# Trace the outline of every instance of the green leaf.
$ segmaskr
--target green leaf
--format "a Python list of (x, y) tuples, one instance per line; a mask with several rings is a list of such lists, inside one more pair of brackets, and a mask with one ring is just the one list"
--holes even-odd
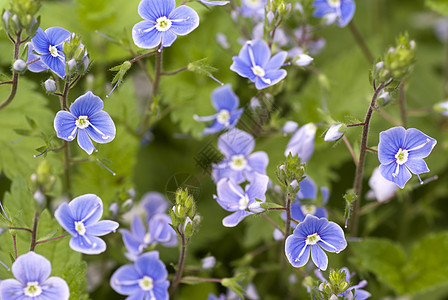
[(261, 207), (265, 209), (278, 208), (283, 208), (283, 206), (276, 203), (270, 202), (264, 202), (260, 204)]
[(237, 283), (238, 278), (223, 278), (221, 282), (221, 283), (223, 286), (228, 288), (234, 292), (240, 297), (244, 300), (244, 296), (243, 295), (245, 292), (243, 288)]
[(446, 0), (426, 0), (425, 3), (426, 6), (431, 9), (443, 15), (448, 16), (448, 1)]

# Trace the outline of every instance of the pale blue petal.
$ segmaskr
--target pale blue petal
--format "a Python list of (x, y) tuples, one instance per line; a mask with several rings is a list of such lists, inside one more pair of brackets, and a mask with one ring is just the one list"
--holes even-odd
[(239, 104), (239, 100), (236, 94), (234, 93), (230, 84), (226, 84), (226, 85), (217, 88), (212, 91), (211, 98), (212, 104), (214, 107), (218, 112), (224, 109), (230, 112), (232, 112), (236, 109), (237, 109)]
[(335, 9), (330, 6), (327, 1), (328, 0), (315, 0), (313, 5), (315, 8), (313, 15), (313, 16), (321, 18), (328, 14), (328, 13), (332, 13), (335, 12)]
[(37, 53), (42, 55), (45, 54), (50, 54), (49, 49), (50, 43), (46, 34), (41, 28), (38, 28), (38, 29), (35, 35), (31, 40), (32, 43), (34, 47), (34, 49)]
[(102, 110), (104, 106), (103, 102), (100, 97), (96, 96), (90, 90), (83, 95), (79, 97), (72, 103), (70, 107), (70, 111), (75, 117), (84, 116), (90, 117)]
[(152, 251), (142, 255), (135, 261), (135, 265), (136, 269), (139, 274), (148, 276), (152, 278), (155, 282), (161, 280), (166, 280), (168, 273), (164, 264), (160, 259), (159, 261), (159, 256), (157, 251)]
[(265, 72), (268, 72), (272, 70), (276, 70), (280, 68), (284, 63), (284, 62), (287, 57), (288, 56), (286, 51), (282, 51), (278, 53), (271, 58), (264, 68)]
[(161, 243), (170, 241), (173, 235), (176, 236), (176, 233), (173, 228), (169, 225), (171, 222), (171, 218), (166, 214), (158, 214), (151, 219), (148, 227), (150, 232), (151, 237), (157, 242)]
[(291, 138), (287, 145), (284, 155), (287, 156), (290, 152), (293, 156), (297, 155), (300, 158), (302, 163), (306, 163), (311, 157), (314, 151), (314, 141), (317, 128), (313, 123), (309, 123), (299, 128), (295, 134)]
[[(27, 68), (28, 68), (29, 71), (37, 73), (40, 72), (47, 70), (48, 70), (48, 66), (43, 63), (41, 59), (39, 59), (39, 60), (33, 63), (29, 64)], [(34, 51), (34, 47), (32, 43), (30, 42), (27, 43), (28, 51), (28, 55), (26, 63), (27, 62), (28, 63), (37, 59), (41, 57), (33, 53)]]
[(326, 209), (322, 207), (317, 207), (315, 212), (314, 215), (319, 218), (328, 218), (328, 215)]
[[(88, 126), (86, 129), (91, 139), (98, 143), (107, 143), (111, 141), (115, 138), (116, 133), (116, 129), (115, 125), (113, 121), (108, 113), (104, 111), (100, 111), (91, 116), (88, 120), (93, 126)], [(98, 130), (101, 132), (99, 134)]]
[(68, 285), (67, 285), (66, 281), (59, 277), (49, 277), (41, 286), (41, 287), (43, 291), (41, 295), (42, 299), (36, 296), (36, 300), (65, 300), (69, 299), (70, 294)]
[(138, 14), (144, 19), (155, 22), (158, 18), (163, 16), (168, 17), (174, 9), (176, 5), (175, 0), (142, 0), (138, 6)]
[(216, 133), (221, 131), (225, 129), (226, 129), (225, 125), (220, 123), (215, 120), (214, 121), (211, 125), (204, 129), (204, 130), (202, 133), (202, 135), (208, 135)]
[(134, 293), (125, 299), (126, 300), (146, 300), (151, 299), (149, 293), (144, 291), (139, 288), (139, 290), (138, 290)]
[(232, 157), (230, 156), (241, 154), (245, 156), (249, 155), (253, 150), (255, 146), (255, 142), (253, 137), (248, 133), (238, 129), (234, 128), (221, 135), (218, 140), (218, 147), (221, 152), (228, 158)]
[(86, 235), (82, 236), (81, 235), (73, 237), (72, 237), (69, 244), (71, 248), (75, 251), (86, 254), (98, 254), (104, 252), (106, 249), (106, 243), (100, 238), (94, 236)]
[(239, 210), (241, 211), (237, 211), (230, 215), (224, 218), (222, 221), (223, 226), (228, 227), (234, 227), (240, 223), (245, 217), (253, 213), (247, 211)]
[(97, 222), (101, 218), (103, 211), (102, 201), (99, 197), (94, 194), (86, 194), (75, 198), (71, 201), (68, 205), (71, 210), (73, 218), (77, 221), (83, 221), (84, 225), (88, 226)]
[(159, 281), (155, 283), (153, 290), (154, 295), (155, 299), (160, 300), (167, 300), (169, 299), (168, 288), (170, 284), (168, 280), (163, 280), (165, 281)]
[(290, 235), (286, 240), (285, 247), (285, 254), (288, 260), (294, 268), (305, 266), (304, 265), (308, 262), (310, 254), (310, 248), (305, 242), (305, 238), (298, 238), (294, 235)]
[(311, 257), (314, 263), (319, 269), (323, 270), (323, 271), (327, 269), (328, 263), (328, 258), (324, 251), (316, 244), (310, 246), (311, 250)]
[(310, 235), (320, 232), (327, 226), (329, 222), (328, 220), (323, 218), (321, 219), (309, 214), (307, 214), (303, 222), (297, 225), (296, 229), (292, 233), (298, 237), (305, 238)]
[(29, 297), (24, 295), (24, 285), (18, 281), (14, 279), (7, 279), (0, 282), (0, 299), (17, 300), (25, 300), (29, 299)]
[(245, 172), (241, 171), (234, 170), (228, 165), (228, 161), (226, 163), (215, 165), (212, 171), (212, 177), (216, 184), (217, 183), (222, 179), (231, 179), (234, 183), (239, 184), (245, 181), (246, 180), (245, 176)]
[(292, 204), (290, 209), (291, 213), (291, 217), (296, 220), (301, 222), (305, 219), (305, 215), (302, 210), (301, 207), (301, 203), (300, 201), (296, 201), (298, 202)]
[(311, 178), (307, 176), (303, 180), (299, 182), (299, 191), (297, 194), (296, 198), (299, 199), (316, 199), (317, 195), (317, 187), (315, 183)]
[(244, 111), (244, 108), (242, 108), (237, 110), (232, 113), (231, 114), (229, 122), (229, 128), (233, 128), (238, 122), (241, 116)]
[(163, 32), (162, 31), (161, 37), (162, 47), (168, 47), (172, 45), (175, 40), (176, 40), (177, 36), (175, 33), (170, 30), (167, 31)]
[(71, 114), (70, 112), (64, 111), (59, 111), (56, 115), (54, 121), (54, 128), (57, 134), (57, 137), (67, 141), (71, 141), (75, 138), (77, 131), (76, 121), (76, 117)]
[(138, 284), (138, 280), (140, 280), (143, 276), (137, 272), (136, 268), (132, 265), (128, 264), (120, 267), (115, 271), (110, 280), (110, 284), (113, 289), (118, 293), (124, 295), (130, 295), (140, 290), (141, 290)]
[(340, 7), (341, 13), (340, 17), (338, 21), (338, 26), (341, 27), (345, 27), (352, 19), (354, 15), (355, 11), (355, 2), (352, 0), (343, 0), (341, 1), (341, 5)]
[(247, 186), (246, 187), (246, 192), (250, 200), (258, 199), (260, 200), (265, 201), (266, 197), (267, 196), (265, 196), (269, 180), (268, 176), (256, 173), (253, 181)]
[(45, 35), (46, 33), (49, 42), (52, 46), (56, 46), (60, 44), (64, 41), (70, 38), (71, 33), (68, 31), (60, 27), (50, 27), (45, 30)]
[(147, 222), (149, 222), (149, 219), (153, 216), (159, 213), (166, 213), (166, 212), (168, 208), (168, 203), (163, 194), (156, 192), (149, 192), (144, 194), (142, 198), (141, 205), (146, 211), (147, 215)]
[(144, 225), (142, 221), (138, 215), (135, 215), (132, 221), (131, 226), (131, 230), (133, 234), (138, 239), (141, 241), (143, 241), (145, 237), (146, 233), (146, 230)]
[(371, 293), (368, 293), (370, 292), (364, 290), (358, 289), (355, 288), (354, 295), (356, 300), (364, 300), (370, 297), (371, 297)]
[(329, 191), (327, 187), (321, 187), (321, 192), (323, 199), (323, 203), (324, 205), (327, 204), (329, 197)]
[[(321, 239), (318, 243), (323, 249), (329, 252), (334, 252), (338, 253), (347, 247), (347, 243), (342, 228), (337, 224), (333, 222), (328, 222), (327, 226), (321, 230), (317, 231)], [(322, 220), (324, 219), (319, 219)]]
[(265, 41), (260, 39), (261, 40), (256, 40), (251, 42), (252, 46), (249, 45), (249, 49), (251, 48), (253, 52), (254, 59), (255, 65), (265, 68), (266, 65), (271, 55), (271, 53), (268, 45)]
[(168, 18), (173, 22), (169, 30), (173, 32), (174, 34), (182, 36), (186, 35), (198, 27), (199, 23), (199, 17), (196, 11), (190, 7), (186, 6), (187, 5), (182, 5), (175, 9)]
[(126, 248), (130, 253), (139, 255), (146, 247), (146, 245), (144, 245), (142, 240), (138, 240), (135, 235), (132, 235), (130, 231), (123, 229), (119, 231), (122, 234), (123, 242), (124, 243)]
[(21, 282), (25, 284), (29, 282), (37, 282), (40, 284), (46, 280), (50, 276), (51, 272), (51, 265), (50, 261), (43, 256), (31, 251), (27, 253), (18, 257), (16, 261), (12, 265), (12, 272), (15, 278)]
[(409, 159), (405, 164), (405, 165), (412, 173), (417, 174), (426, 173), (430, 171), (427, 165), (423, 159)]
[(217, 185), (217, 190), (218, 198), (216, 198), (219, 205), (228, 211), (235, 211), (239, 209), (239, 201), (245, 194), (242, 188), (238, 185), (234, 183), (230, 180), (225, 178), (219, 181)]
[(396, 183), (402, 190), (409, 179), (410, 179), (412, 175), (409, 171), (404, 165), (400, 165), (398, 174), (395, 178), (392, 174), (396, 171), (397, 163), (393, 162), (387, 165), (381, 164), (379, 167), (380, 172), (382, 176), (386, 179), (395, 183)]
[[(274, 70), (266, 72), (265, 76), (262, 78), (265, 80), (263, 80), (259, 77), (256, 78), (255, 84), (257, 89), (263, 89), (269, 86), (275, 85), (286, 77), (287, 73), (285, 70), (281, 69), (277, 70)], [(270, 80), (270, 82), (269, 83), (265, 82), (266, 80)]]
[(231, 1), (223, 1), (215, 0), (217, 1), (202, 0), (198, 0), (202, 3), (209, 6), (220, 6), (228, 4)]
[(251, 154), (247, 157), (247, 162), (251, 169), (256, 172), (262, 174), (266, 174), (266, 169), (269, 162), (269, 159), (267, 153), (263, 151), (258, 151)]
[(109, 220), (102, 220), (96, 223), (85, 227), (86, 231), (86, 234), (91, 235), (98, 236), (102, 236), (108, 234), (112, 232), (115, 232), (119, 225), (117, 222)]
[(394, 127), (380, 133), (378, 148), (378, 158), (381, 164), (388, 164), (393, 161), (395, 161), (395, 156), (398, 152), (401, 147), (403, 150), (405, 139), (406, 131), (403, 127), (399, 126), (400, 127)]
[(86, 153), (90, 155), (95, 150), (96, 152), (96, 148), (93, 145), (93, 144), (88, 135), (86, 129), (79, 129), (78, 131), (78, 135), (77, 140), (78, 144)]
[[(156, 29), (154, 23), (147, 21), (142, 21), (136, 24), (135, 24), (132, 30), (132, 34), (133, 40), (136, 46), (140, 48), (149, 49), (154, 48), (161, 43), (162, 33)], [(145, 30), (152, 29), (151, 31), (145, 32)]]
[(67, 203), (62, 203), (57, 209), (54, 214), (55, 217), (58, 222), (66, 231), (70, 233), (70, 235), (77, 235), (77, 232), (75, 228), (75, 220), (72, 215), (72, 211)]
[(55, 73), (61, 78), (64, 78), (65, 74), (65, 60), (64, 58), (59, 56), (57, 57), (53, 57), (52, 55), (48, 54), (43, 54), (40, 56), (43, 63), (48, 66), (48, 68), (52, 70)]
[(437, 142), (436, 140), (430, 137), (415, 128), (411, 128), (406, 131), (406, 136), (403, 147), (409, 151), (409, 159), (413, 159), (424, 158), (428, 156), (431, 152)]
[(229, 69), (235, 72), (239, 75), (245, 78), (247, 78), (253, 82), (255, 81), (256, 77), (252, 70), (252, 65), (251, 67), (250, 62), (246, 62), (239, 57), (235, 56), (232, 58), (233, 62)]

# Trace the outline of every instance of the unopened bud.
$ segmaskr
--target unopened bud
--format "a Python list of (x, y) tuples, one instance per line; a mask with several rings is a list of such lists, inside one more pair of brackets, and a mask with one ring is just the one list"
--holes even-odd
[(14, 62), (13, 67), (14, 71), (21, 72), (25, 70), (27, 66), (25, 62), (26, 61), (24, 61), (20, 59), (19, 59)]
[(44, 84), (45, 88), (48, 92), (55, 92), (57, 88), (56, 85), (55, 81), (51, 79), (47, 79)]
[(343, 136), (346, 128), (346, 126), (342, 124), (335, 124), (331, 126), (330, 127), (327, 131), (324, 138), (325, 141), (330, 142), (338, 140)]

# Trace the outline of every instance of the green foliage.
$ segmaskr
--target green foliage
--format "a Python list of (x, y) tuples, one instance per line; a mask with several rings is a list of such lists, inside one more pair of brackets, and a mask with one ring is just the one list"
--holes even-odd
[(425, 5), (431, 9), (443, 15), (448, 16), (448, 1), (446, 0), (425, 0)]

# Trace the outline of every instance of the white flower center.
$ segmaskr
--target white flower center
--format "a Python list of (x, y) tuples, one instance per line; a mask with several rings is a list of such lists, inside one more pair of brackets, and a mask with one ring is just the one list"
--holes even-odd
[(149, 243), (151, 240), (151, 236), (149, 232), (145, 234), (144, 241), (145, 244), (149, 244)]
[(156, 21), (156, 25), (155, 26), (158, 31), (162, 31), (163, 32), (169, 30), (172, 25), (172, 21), (166, 17), (164, 15), (163, 17), (159, 17)]
[(24, 294), (29, 297), (35, 297), (39, 296), (42, 292), (42, 288), (40, 287), (38, 282), (28, 282), (26, 287), (24, 289)]
[(244, 155), (240, 154), (238, 155), (234, 155), (231, 157), (230, 166), (233, 170), (240, 171), (246, 168), (247, 164), (247, 161)]
[(248, 0), (244, 1), (248, 7), (253, 8), (257, 8), (261, 6), (262, 2), (261, 0)]
[(149, 291), (153, 289), (153, 280), (152, 278), (145, 275), (145, 276), (138, 281), (138, 283), (140, 287), (143, 291)]
[(89, 126), (90, 124), (89, 120), (88, 122), (88, 117), (86, 116), (79, 116), (75, 123), (78, 128), (83, 129)]
[(220, 110), (217, 116), (217, 122), (221, 124), (228, 124), (230, 117), (230, 112), (228, 110), (222, 109), (224, 110)]
[(396, 155), (395, 156), (397, 164), (401, 165), (405, 164), (408, 160), (408, 151), (400, 148)]
[(315, 205), (301, 205), (301, 210), (304, 215), (311, 214), (309, 215), (313, 215), (315, 214), (317, 209)]
[(85, 227), (82, 221), (75, 221), (75, 229), (78, 233), (80, 235), (84, 235), (86, 231)]
[(51, 56), (56, 57), (58, 57), (58, 49), (54, 46), (50, 45), (49, 47), (49, 51), (51, 55)]
[(249, 199), (246, 193), (239, 201), (239, 210), (244, 210), (247, 208), (249, 201)]
[(306, 245), (313, 245), (320, 241), (321, 239), (319, 235), (317, 234), (319, 233), (314, 233), (316, 234), (309, 235), (307, 236), (306, 241)]
[(255, 65), (255, 66), (251, 68), (253, 72), (256, 76), (263, 77), (265, 76), (265, 72), (263, 68), (257, 65)]
[(328, 3), (331, 7), (338, 8), (341, 6), (341, 0), (327, 0)]

